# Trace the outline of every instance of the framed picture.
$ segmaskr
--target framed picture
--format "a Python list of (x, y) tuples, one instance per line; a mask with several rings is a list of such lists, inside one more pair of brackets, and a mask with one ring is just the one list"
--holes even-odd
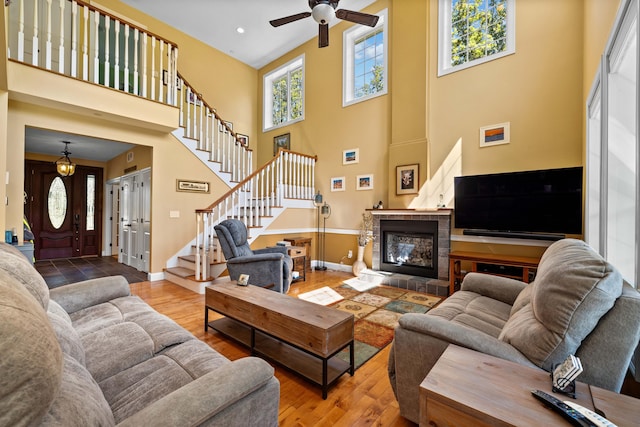
[(396, 195), (414, 194), (418, 193), (419, 177), (419, 164), (411, 164), (407, 165), (396, 166)]
[(210, 193), (210, 183), (208, 182), (176, 179), (176, 191), (185, 192)]
[(198, 98), (196, 93), (192, 92), (188, 92), (188, 97), (187, 101), (192, 104), (199, 106), (201, 105), (201, 100), (199, 99)]
[(245, 146), (249, 147), (249, 138), (247, 135), (241, 134), (236, 134), (238, 141)]
[(237, 284), (241, 286), (246, 286), (248, 285), (249, 275), (245, 274), (240, 274), (239, 278), (238, 279)]
[(360, 149), (356, 148), (354, 149), (343, 150), (342, 162), (344, 164), (342, 165), (355, 164), (359, 162), (359, 150)]
[(510, 122), (503, 123), (482, 127), (480, 129), (480, 147), (486, 147), (490, 146), (506, 144), (510, 142)]
[(360, 175), (356, 176), (356, 190), (372, 190), (374, 185), (373, 180), (373, 174), (368, 174), (364, 175)]
[(285, 134), (274, 137), (273, 152), (274, 157), (282, 147), (282, 149), (290, 150), (290, 133)]
[(331, 192), (345, 191), (345, 177), (334, 177), (332, 178), (331, 179)]
[[(227, 132), (227, 128), (224, 126), (222, 122), (219, 122), (219, 132), (223, 132), (225, 133)], [(224, 121), (224, 124), (226, 124), (228, 128), (228, 129), (233, 130), (233, 123), (229, 121)]]

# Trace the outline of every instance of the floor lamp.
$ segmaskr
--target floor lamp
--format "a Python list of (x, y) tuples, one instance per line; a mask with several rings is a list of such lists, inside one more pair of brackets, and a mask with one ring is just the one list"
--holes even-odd
[(326, 240), (326, 220), (330, 217), (331, 213), (331, 207), (325, 201), (323, 205), (319, 209), (320, 213), (323, 217), (323, 229), (319, 239), (320, 244), (321, 248), (322, 260), (322, 266), (318, 267), (318, 270), (326, 270), (325, 260)]

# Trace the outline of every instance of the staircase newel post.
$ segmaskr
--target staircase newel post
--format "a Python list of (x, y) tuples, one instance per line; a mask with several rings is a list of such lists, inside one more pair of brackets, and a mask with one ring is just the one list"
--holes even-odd
[(201, 234), (202, 212), (196, 212), (196, 234), (195, 257), (195, 276), (196, 280), (200, 280), (200, 250), (199, 250), (201, 243), (200, 239)]

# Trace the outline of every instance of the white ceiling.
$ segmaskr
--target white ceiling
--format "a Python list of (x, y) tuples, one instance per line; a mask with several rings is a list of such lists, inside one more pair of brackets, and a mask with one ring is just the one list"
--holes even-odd
[[(275, 28), (268, 24), (270, 20), (310, 11), (308, 0), (182, 0), (176, 2), (153, 0), (121, 0), (122, 2), (166, 23), (195, 38), (255, 68), (260, 68), (294, 48), (317, 36), (318, 32), (318, 24), (310, 17)], [(341, 0), (337, 9), (361, 11), (365, 7), (371, 4), (376, 0)], [(246, 31), (241, 35), (235, 30), (240, 26)], [(335, 18), (329, 26), (337, 24), (340, 20)], [(342, 43), (342, 40), (330, 40), (330, 43)]]
[[(318, 32), (318, 24), (310, 17), (275, 28), (268, 24), (270, 20), (310, 11), (308, 0), (182, 0), (175, 2), (160, 0), (121, 0), (125, 3), (188, 34), (193, 37), (254, 68), (260, 68), (294, 48), (317, 36)], [(27, 128), (25, 134), (25, 151), (33, 153), (60, 155), (64, 147), (63, 141), (70, 141), (69, 150), (72, 154), (70, 157), (104, 162), (132, 148), (133, 145), (39, 129)], [(376, 0), (341, 0), (338, 8), (359, 11)], [(241, 35), (235, 30), (240, 26), (246, 31)], [(330, 40), (330, 44), (341, 43), (341, 40)], [(336, 18), (330, 25), (336, 25), (340, 20)]]

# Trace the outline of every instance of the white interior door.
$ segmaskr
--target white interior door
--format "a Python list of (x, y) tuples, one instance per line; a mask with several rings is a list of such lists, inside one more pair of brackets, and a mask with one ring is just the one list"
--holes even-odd
[(119, 261), (141, 271), (149, 272), (150, 248), (150, 211), (151, 207), (150, 200), (150, 179), (151, 175), (150, 170), (146, 170), (123, 177), (120, 186), (120, 236)]

